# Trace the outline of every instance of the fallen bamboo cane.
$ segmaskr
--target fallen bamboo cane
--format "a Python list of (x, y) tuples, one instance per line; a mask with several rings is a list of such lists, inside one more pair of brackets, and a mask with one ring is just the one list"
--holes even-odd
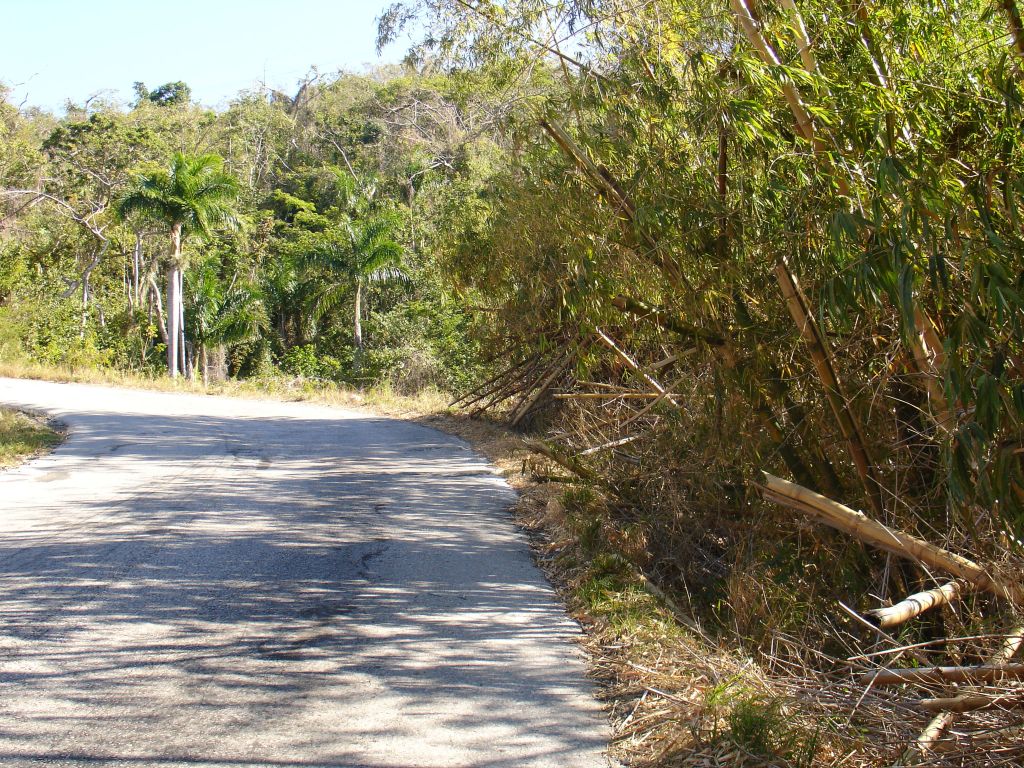
[(962, 586), (958, 581), (952, 581), (940, 587), (911, 595), (898, 603), (889, 607), (868, 611), (866, 616), (880, 627), (884, 628), (897, 626), (910, 620), (935, 607), (951, 603), (959, 599)]
[[(914, 742), (903, 754), (898, 761), (897, 765), (913, 764), (917, 757), (925, 755), (932, 751), (944, 732), (956, 722), (959, 713), (951, 711), (942, 711), (933, 718)], [(1000, 649), (989, 661), (987, 666), (1000, 666), (1007, 665), (1024, 644), (1024, 625), (1011, 632), (1005, 639)]]
[(859, 512), (801, 486), (763, 472), (765, 480), (764, 494), (766, 499), (805, 513), (832, 527), (880, 549), (943, 571), (972, 584), (979, 589), (1008, 600), (1017, 605), (1024, 605), (1024, 588), (1019, 584), (1005, 582), (992, 576), (980, 565), (968, 559), (906, 533), (888, 527)]
[(880, 686), (910, 684), (945, 683), (967, 683), (972, 684), (996, 682), (1003, 680), (1015, 680), (1024, 678), (1024, 664), (1008, 664), (1004, 666), (977, 666), (973, 667), (955, 666), (939, 666), (899, 669), (883, 669), (862, 674), (860, 683)]
[(548, 391), (555, 379), (570, 366), (578, 345), (573, 344), (569, 349), (559, 356), (541, 381), (537, 384), (533, 390), (529, 391), (515, 411), (510, 423), (511, 428), (517, 426), (530, 411), (540, 398)]
[(576, 393), (569, 392), (565, 393), (554, 393), (553, 398), (561, 400), (606, 399), (606, 400), (617, 399), (660, 399), (668, 397), (670, 393), (648, 393), (626, 392), (584, 393)]
[(920, 706), (929, 711), (935, 712), (962, 713), (995, 708), (1007, 709), (1024, 707), (1024, 696), (1019, 693), (996, 696), (988, 696), (976, 694), (964, 694), (954, 697), (925, 699), (920, 702)]
[(678, 404), (673, 398), (655, 378), (648, 373), (629, 355), (617, 345), (613, 339), (600, 329), (596, 329), (596, 333), (599, 339), (615, 353), (625, 364), (628, 367), (636, 373), (645, 381), (654, 388), (658, 395), (666, 399), (674, 406), (678, 406)]

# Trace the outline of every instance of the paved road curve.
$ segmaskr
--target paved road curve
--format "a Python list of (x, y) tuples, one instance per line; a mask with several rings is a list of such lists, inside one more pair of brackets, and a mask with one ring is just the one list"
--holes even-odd
[(513, 494), (462, 441), (416, 425), (323, 407), (0, 379), (0, 402), (50, 412), (70, 426), (70, 439), (52, 455), (0, 476), (0, 766), (387, 766), (602, 767), (607, 731), (572, 640), (577, 631), (560, 610), (506, 513)]

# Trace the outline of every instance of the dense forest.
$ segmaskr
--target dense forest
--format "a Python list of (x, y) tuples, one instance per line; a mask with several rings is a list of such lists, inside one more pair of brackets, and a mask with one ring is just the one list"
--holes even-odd
[(100, 102), (68, 106), (65, 118), (3, 104), (3, 193), (2, 297), (5, 352), (56, 365), (103, 366), (150, 374), (252, 377), (278, 373), (362, 385), (399, 377), (404, 386), (460, 387), (472, 376), (476, 354), (472, 315), (433, 256), (439, 230), (475, 193), (496, 153), (493, 126), (468, 77), (431, 76), (382, 71), (363, 76), (310, 77), (293, 96), (271, 91), (243, 93), (219, 114), (192, 104), (187, 83), (170, 83), (151, 90), (136, 82), (137, 100), (128, 108)]
[[(220, 112), (196, 106), (185, 83), (137, 87), (133, 104), (69, 104), (65, 116), (0, 104), (0, 353), (3, 359), (204, 379), (296, 377), (332, 385), (449, 391), (463, 413), (501, 420), (527, 434), (544, 470), (567, 485), (562, 503), (571, 534), (593, 560), (588, 585), (608, 590), (636, 571), (719, 643), (754, 659), (778, 705), (751, 694), (728, 725), (748, 752), (784, 765), (1011, 765), (1024, 758), (1020, 663), (1024, 513), (1024, 101), (1024, 26), (1014, 0), (688, 3), (617, 0), (428, 0), (392, 5), (379, 20), (382, 45), (413, 25), (423, 39), (402, 65), (362, 74), (310, 75), (291, 95), (265, 89), (242, 93)], [(716, 720), (704, 731), (666, 740), (655, 761), (683, 766), (699, 745), (722, 736)], [(742, 738), (754, 716), (785, 721), (804, 737)]]

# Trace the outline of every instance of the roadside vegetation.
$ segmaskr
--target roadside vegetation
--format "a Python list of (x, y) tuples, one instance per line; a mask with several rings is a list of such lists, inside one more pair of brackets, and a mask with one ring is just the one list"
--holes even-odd
[(141, 381), (157, 386), (384, 404), (467, 436), (499, 463), (524, 493), (519, 518), (535, 535), (535, 552), (585, 626), (624, 760), (636, 765), (1014, 765), (1024, 759), (1024, 585), (1024, 99), (1024, 28), (1015, 0), (713, 3), (414, 0), (389, 6), (379, 21), (382, 44), (412, 24), (423, 35), (404, 65), (361, 74), (311, 75), (292, 92), (246, 91), (217, 113), (192, 103), (185, 83), (137, 88), (134, 103), (71, 105), (63, 117), (0, 103), (0, 357), (8, 372)]
[(0, 468), (9, 468), (17, 465), (48, 450), (60, 442), (60, 435), (40, 420), (11, 409), (0, 408)]

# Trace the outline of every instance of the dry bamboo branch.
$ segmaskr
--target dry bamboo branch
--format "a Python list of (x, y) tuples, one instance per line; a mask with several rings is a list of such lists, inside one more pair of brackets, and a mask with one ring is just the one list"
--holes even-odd
[(954, 697), (925, 699), (920, 702), (920, 706), (928, 711), (960, 713), (996, 708), (1005, 709), (1024, 707), (1024, 695), (1018, 693), (995, 696), (989, 696), (977, 694), (964, 694)]
[(960, 598), (961, 584), (955, 580), (940, 587), (911, 595), (893, 606), (874, 610), (867, 612), (868, 618), (882, 628), (897, 626), (910, 620), (933, 608), (953, 602)]
[(944, 351), (931, 321), (919, 309), (914, 308), (914, 330), (910, 345), (916, 367), (922, 376), (930, 407), (930, 415), (934, 423), (947, 435), (952, 431), (953, 419), (941, 382), (940, 369), (944, 362)]
[(784, 259), (780, 257), (776, 265), (776, 275), (788, 308), (810, 353), (831, 409), (847, 442), (850, 453), (862, 482), (866, 496), (873, 511), (879, 515), (885, 510), (881, 484), (874, 470), (874, 464), (870, 455), (859, 423), (852, 412), (847, 397), (835, 372), (829, 349), (809, 308), (808, 302), (800, 288), (795, 276)]
[(1003, 666), (978, 666), (974, 667), (952, 666), (937, 666), (901, 669), (883, 669), (863, 674), (860, 679), (861, 684), (878, 686), (910, 684), (945, 683), (968, 683), (973, 684), (997, 682), (1004, 680), (1014, 680), (1024, 678), (1024, 664), (1010, 664)]
[(987, 570), (975, 562), (906, 533), (891, 528), (868, 517), (861, 512), (852, 509), (796, 484), (763, 472), (766, 485), (763, 493), (767, 499), (813, 516), (828, 525), (850, 535), (867, 544), (942, 571), (969, 582), (978, 588), (1010, 601), (1017, 605), (1024, 605), (1024, 588), (1019, 584), (1005, 582), (990, 575)]
[(587, 456), (605, 450), (621, 446), (630, 443), (637, 439), (638, 435), (631, 435), (622, 438), (601, 444), (584, 450), (579, 452), (578, 456)]
[(616, 344), (605, 332), (600, 329), (596, 329), (596, 333), (599, 339), (607, 346), (632, 370), (639, 375), (650, 385), (654, 388), (658, 395), (666, 399), (674, 406), (678, 407), (678, 403), (656, 379), (648, 373), (631, 357)]
[[(945, 731), (957, 721), (957, 713), (950, 711), (943, 711), (930, 721), (914, 743), (903, 754), (899, 760), (899, 764), (913, 763), (917, 757), (929, 753)], [(989, 661), (987, 666), (1000, 666), (1008, 664), (1024, 643), (1024, 626), (1017, 628), (1006, 637), (1000, 649)]]

